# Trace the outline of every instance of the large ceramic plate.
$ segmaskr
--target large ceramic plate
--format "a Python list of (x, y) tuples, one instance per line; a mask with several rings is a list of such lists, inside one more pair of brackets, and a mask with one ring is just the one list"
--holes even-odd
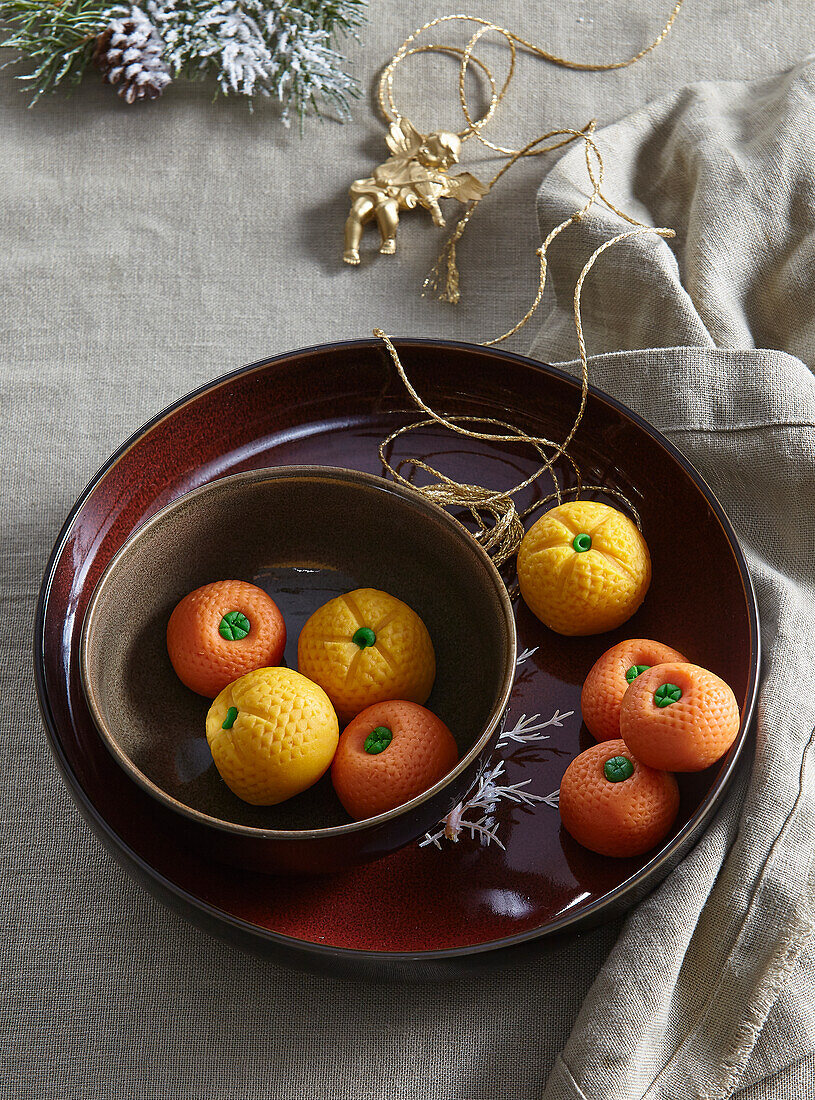
[[(69, 789), (91, 826), (113, 853), (150, 888), (197, 921), (251, 945), (345, 958), (395, 961), (473, 955), (601, 920), (638, 899), (668, 872), (698, 838), (724, 793), (745, 743), (757, 689), (758, 641), (756, 606), (746, 566), (730, 523), (697, 472), (656, 430), (603, 394), (593, 390), (572, 450), (588, 481), (621, 491), (637, 505), (651, 551), (654, 577), (649, 595), (637, 615), (618, 632), (593, 638), (567, 639), (548, 632), (520, 603), (517, 607), (518, 651), (533, 651), (520, 666), (509, 710), (509, 729), (523, 716), (569, 715), (547, 729), (549, 740), (507, 751), (507, 782), (530, 781), (528, 789), (545, 796), (556, 790), (567, 763), (590, 741), (578, 714), (581, 682), (597, 655), (625, 636), (660, 638), (730, 682), (743, 712), (742, 730), (730, 753), (709, 771), (681, 778), (682, 802), (676, 828), (660, 850), (636, 859), (607, 860), (582, 849), (561, 830), (557, 810), (545, 804), (501, 809), (498, 834), (506, 849), (465, 838), (438, 848), (412, 845), (387, 859), (331, 877), (287, 879), (259, 876), (218, 864), (180, 840), (175, 818), (130, 781), (109, 756), (90, 718), (80, 683), (77, 653), (82, 620), (93, 588), (112, 556), (135, 527), (174, 498), (214, 478), (264, 465), (320, 463), (380, 473), (377, 445), (395, 426), (417, 419), (381, 344), (365, 340), (311, 349), (279, 357), (225, 376), (179, 402), (142, 429), (106, 464), (80, 497), (57, 540), (43, 583), (36, 619), (35, 662), (40, 703), (51, 746)], [(561, 439), (574, 419), (580, 392), (574, 381), (551, 368), (514, 355), (462, 344), (410, 340), (398, 342), (405, 365), (420, 393), (442, 411), (509, 418), (532, 433)], [(508, 488), (535, 468), (535, 456), (517, 448), (463, 442), (434, 427), (399, 441), (398, 455), (420, 456), (467, 481)]]

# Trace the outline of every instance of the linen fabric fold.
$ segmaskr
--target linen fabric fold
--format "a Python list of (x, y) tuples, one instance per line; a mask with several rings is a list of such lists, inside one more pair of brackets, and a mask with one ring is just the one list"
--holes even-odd
[[(756, 586), (762, 630), (762, 674), (753, 750), (716, 819), (696, 848), (658, 889), (631, 914), (591, 990), (545, 1088), (544, 1100), (657, 1100), (726, 1097), (766, 1079), (815, 1051), (815, 985), (813, 977), (815, 806), (815, 376), (815, 159), (809, 138), (815, 124), (815, 62), (768, 80), (694, 84), (597, 133), (608, 166), (604, 190), (612, 202), (648, 223), (677, 230), (672, 242), (641, 235), (601, 256), (585, 284), (583, 310), (591, 381), (641, 413), (683, 451), (706, 478), (735, 524)], [(627, 228), (625, 222), (598, 202), (587, 219), (567, 229), (550, 253), (549, 314), (535, 340), (534, 355), (578, 373), (571, 295), (581, 268), (596, 247)], [(555, 163), (538, 192), (541, 235), (582, 205), (589, 193), (583, 150), (574, 149)]]

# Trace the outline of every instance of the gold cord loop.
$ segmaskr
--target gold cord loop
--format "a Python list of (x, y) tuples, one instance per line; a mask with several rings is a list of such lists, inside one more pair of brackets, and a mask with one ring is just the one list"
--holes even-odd
[[(612, 71), (633, 65), (658, 47), (670, 32), (685, 0), (678, 0), (663, 27), (654, 40), (635, 54), (625, 59), (606, 63), (578, 62), (551, 53), (489, 20), (461, 13), (437, 17), (425, 23), (406, 38), (382, 72), (378, 88), (378, 101), (383, 116), (389, 123), (403, 117), (396, 106), (393, 91), (393, 79), (395, 70), (399, 64), (414, 53), (435, 51), (462, 53), (459, 49), (433, 43), (419, 48), (411, 48), (413, 43), (425, 32), (443, 24), (457, 22), (472, 23), (480, 25), (463, 52), (459, 76), (459, 98), (468, 126), (461, 136), (473, 134), (478, 138), (479, 132), (492, 118), (506, 93), (514, 75), (518, 47), (552, 64), (575, 71)], [(487, 33), (495, 33), (506, 41), (510, 49), (510, 67), (500, 91), (496, 91), (496, 83), (488, 67), (472, 56), (472, 50), (479, 39)], [(476, 122), (472, 121), (466, 101), (464, 82), (470, 60), (474, 61), (488, 77), (492, 91), (490, 104), (484, 116)], [(510, 155), (517, 151), (501, 148), (483, 139), (483, 144), (499, 152)]]
[[(592, 184), (592, 191), (585, 204), (552, 229), (537, 252), (540, 259), (540, 280), (535, 300), (525, 316), (508, 332), (483, 344), (492, 346), (519, 329), (534, 312), (543, 295), (548, 267), (547, 256), (550, 247), (560, 234), (584, 218), (598, 198), (635, 227), (606, 241), (593, 252), (583, 267), (576, 281), (573, 302), (574, 322), (581, 368), (581, 391), (578, 409), (571, 427), (562, 442), (528, 434), (519, 427), (497, 419), (471, 416), (445, 416), (430, 406), (418, 393), (409, 378), (390, 338), (378, 327), (373, 334), (382, 340), (413, 403), (425, 414), (426, 418), (395, 430), (380, 445), (379, 453), (384, 469), (403, 484), (408, 484), (442, 507), (466, 509), (476, 524), (474, 535), (499, 566), (516, 553), (524, 533), (522, 520), (528, 514), (553, 500), (560, 504), (566, 495), (579, 499), (583, 491), (596, 490), (615, 496), (628, 510), (639, 528), (641, 520), (633, 503), (618, 490), (607, 487), (583, 484), (579, 468), (568, 450), (583, 418), (589, 391), (588, 357), (582, 320), (581, 301), (585, 280), (601, 255), (619, 243), (648, 233), (667, 239), (675, 235), (671, 228), (648, 226), (617, 210), (601, 192), (605, 164), (592, 136), (593, 123), (582, 131), (568, 130), (553, 131), (535, 141), (540, 142), (556, 137), (566, 137), (568, 141), (581, 139), (585, 142), (587, 171)], [(390, 448), (397, 438), (433, 422), (461, 436), (481, 441), (531, 446), (543, 461), (531, 475), (510, 489), (497, 490), (455, 481), (420, 459), (403, 459), (395, 465), (390, 461)], [(520, 513), (512, 498), (545, 475), (552, 477), (553, 491)], [(575, 484), (567, 489), (561, 488), (554, 465), (561, 459), (568, 461), (575, 475)], [(407, 466), (422, 470), (438, 480), (426, 486), (417, 486), (401, 472)], [(469, 423), (504, 428), (505, 432), (475, 431)], [(459, 226), (466, 225), (473, 208), (460, 221)], [(458, 226), (451, 239), (461, 235)]]
[[(390, 338), (378, 327), (373, 334), (382, 340), (413, 403), (425, 417), (395, 430), (381, 443), (379, 451), (383, 467), (394, 479), (413, 488), (441, 506), (468, 512), (476, 528), (472, 533), (499, 566), (516, 553), (524, 534), (523, 517), (554, 500), (560, 504), (565, 496), (578, 500), (584, 491), (600, 491), (619, 500), (640, 528), (640, 519), (634, 504), (615, 488), (583, 484), (580, 470), (568, 449), (584, 417), (589, 389), (588, 359), (581, 313), (581, 298), (585, 280), (601, 255), (617, 244), (648, 233), (664, 239), (675, 236), (673, 230), (646, 225), (615, 206), (602, 191), (605, 166), (594, 136), (594, 119), (580, 129), (564, 128), (547, 132), (517, 149), (502, 147), (484, 138), (482, 133), (505, 96), (515, 72), (518, 47), (559, 66), (578, 71), (608, 71), (631, 66), (659, 46), (670, 31), (685, 0), (678, 0), (658, 36), (648, 45), (627, 59), (606, 63), (575, 62), (555, 55), (486, 19), (459, 13), (435, 18), (410, 34), (381, 73), (378, 89), (379, 106), (389, 123), (404, 120), (394, 101), (393, 80), (396, 67), (408, 57), (421, 52), (443, 52), (460, 58), (458, 86), (460, 104), (467, 126), (457, 134), (461, 141), (473, 137), (507, 160), (481, 190), (484, 198), (501, 178), (521, 157), (540, 156), (582, 139), (591, 191), (585, 203), (552, 229), (536, 252), (539, 259), (539, 280), (535, 296), (525, 315), (502, 335), (482, 342), (486, 347), (498, 344), (521, 329), (536, 312), (545, 291), (549, 248), (565, 230), (583, 220), (597, 200), (633, 227), (598, 246), (584, 265), (575, 284), (573, 310), (581, 373), (580, 402), (572, 425), (561, 442), (530, 434), (509, 423), (489, 417), (444, 415), (431, 407), (416, 391)], [(456, 481), (422, 460), (411, 457), (391, 462), (392, 446), (396, 439), (431, 423), (457, 434), (474, 440), (532, 447), (541, 461), (534, 473), (510, 489), (497, 490)], [(439, 257), (423, 285), (423, 293), (434, 292), (442, 300), (458, 303), (460, 295), (456, 248), (481, 199), (472, 199), (448, 238)], [(490, 68), (472, 52), (482, 37), (491, 33), (501, 36), (510, 50), (509, 70), (500, 88)], [(422, 34), (436, 26), (457, 21), (478, 24), (464, 49), (439, 43), (413, 45)], [(465, 89), (466, 74), (471, 63), (485, 75), (490, 87), (490, 104), (481, 118), (473, 120)], [(552, 479), (553, 491), (519, 512), (514, 497), (546, 475)], [(569, 463), (575, 482), (568, 487), (561, 486), (555, 466), (562, 461)], [(402, 471), (409, 467), (426, 473), (435, 481), (418, 487)]]

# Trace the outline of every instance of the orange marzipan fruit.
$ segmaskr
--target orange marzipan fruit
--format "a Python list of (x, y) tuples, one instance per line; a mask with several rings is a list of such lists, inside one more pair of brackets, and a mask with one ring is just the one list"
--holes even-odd
[[(719, 760), (733, 744), (740, 727), (740, 713), (734, 693), (724, 680), (706, 669), (685, 662), (669, 662), (654, 666), (635, 679), (624, 695), (620, 712), (620, 733), (630, 751), (642, 761), (653, 767), (683, 772), (700, 771)], [(660, 696), (664, 705), (659, 706)]]
[(669, 661), (686, 661), (685, 656), (661, 642), (638, 638), (625, 640), (608, 649), (595, 663), (589, 672), (584, 683), (581, 695), (582, 718), (590, 732), (598, 742), (620, 738), (620, 709), (623, 697), (631, 682), (642, 673), (636, 670)]
[[(600, 855), (618, 857), (638, 856), (656, 846), (669, 832), (677, 816), (679, 805), (679, 792), (675, 777), (669, 772), (650, 768), (637, 760), (620, 738), (597, 744), (584, 751), (571, 762), (560, 783), (559, 810), (563, 826), (578, 843)], [(629, 760), (633, 770), (629, 778), (613, 783), (604, 771), (607, 761), (621, 756)]]
[[(380, 814), (404, 804), (431, 787), (451, 770), (458, 760), (458, 750), (452, 734), (446, 725), (426, 708), (406, 700), (389, 700), (372, 705), (358, 714), (342, 733), (332, 768), (332, 781), (338, 797), (351, 817), (360, 820)], [(380, 752), (368, 752), (365, 747), (367, 739), (378, 729), (386, 729), (393, 737)]]
[[(253, 584), (240, 580), (221, 580), (202, 586), (186, 595), (173, 610), (167, 626), (167, 648), (172, 665), (182, 682), (193, 691), (213, 699), (229, 684), (248, 671), (261, 667), (278, 665), (282, 659), (286, 642), (286, 627), (278, 607), (268, 594)], [(236, 611), (249, 621), (249, 631), (244, 637), (224, 638), (219, 631), (222, 619)]]

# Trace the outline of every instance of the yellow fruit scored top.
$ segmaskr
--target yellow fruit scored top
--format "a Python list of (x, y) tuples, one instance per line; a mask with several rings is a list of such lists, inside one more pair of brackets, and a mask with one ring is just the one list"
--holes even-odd
[(348, 721), (370, 705), (386, 700), (399, 699), (424, 704), (430, 694), (435, 677), (435, 657), (431, 639), (421, 618), (405, 603), (383, 591), (367, 588), (355, 590), (331, 600), (316, 611), (304, 625), (298, 641), (298, 668), (327, 692), (341, 721)]
[(542, 622), (558, 633), (570, 636), (596, 634), (614, 629), (631, 617), (643, 601), (651, 580), (651, 561), (645, 540), (635, 525), (621, 512), (603, 503), (586, 501), (575, 501), (555, 507), (540, 518), (525, 535), (518, 552), (517, 569), (520, 590), (525, 603)]
[(255, 805), (271, 805), (284, 801), (313, 785), (329, 768), (338, 744), (339, 730), (337, 717), (326, 692), (299, 673), (280, 666), (250, 671), (226, 687), (213, 702), (206, 719), (206, 736), (216, 767), (228, 787), (241, 799)]

